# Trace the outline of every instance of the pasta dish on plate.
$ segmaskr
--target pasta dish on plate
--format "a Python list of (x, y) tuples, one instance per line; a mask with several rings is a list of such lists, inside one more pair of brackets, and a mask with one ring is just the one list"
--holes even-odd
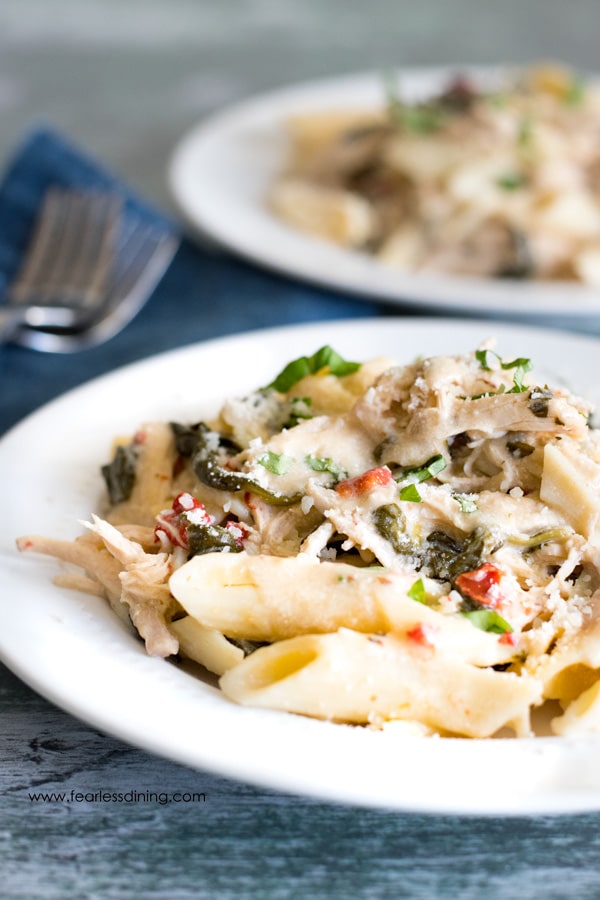
[(131, 437), (116, 440), (111, 461), (104, 466), (105, 507), (73, 542), (33, 534), (18, 538), (19, 550), (51, 555), (69, 564), (56, 579), (58, 584), (105, 598), (122, 621), (136, 630), (150, 655), (194, 661), (217, 676), (224, 696), (237, 703), (374, 728), (396, 721), (416, 734), (479, 738), (532, 735), (532, 712), (548, 707), (555, 735), (586, 733), (600, 728), (600, 586), (599, 541), (600, 439), (589, 403), (565, 389), (537, 382), (529, 358), (504, 359), (490, 342), (465, 355), (424, 357), (401, 367), (388, 358), (349, 362), (328, 345), (290, 362), (269, 384), (224, 402), (216, 418), (200, 422), (143, 422)]
[(386, 103), (369, 110), (336, 109), (298, 112), (286, 123), (290, 157), (269, 191), (268, 206), (278, 217), (296, 229), (369, 256), (405, 272), (546, 281), (570, 281), (600, 286), (600, 95), (597, 85), (556, 64), (533, 67), (480, 83), (470, 75), (456, 76), (437, 95), (407, 99), (392, 81)]

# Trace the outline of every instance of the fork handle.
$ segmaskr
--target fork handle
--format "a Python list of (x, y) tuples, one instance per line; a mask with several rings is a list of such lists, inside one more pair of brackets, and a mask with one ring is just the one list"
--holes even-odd
[(39, 328), (46, 327), (68, 327), (72, 325), (74, 320), (74, 313), (72, 309), (58, 306), (16, 305), (8, 304), (0, 307), (0, 344), (8, 343), (17, 332), (23, 327)]

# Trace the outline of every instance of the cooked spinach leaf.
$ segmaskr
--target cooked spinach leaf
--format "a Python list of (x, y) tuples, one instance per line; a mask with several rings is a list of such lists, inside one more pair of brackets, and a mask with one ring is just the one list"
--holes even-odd
[(110, 502), (113, 506), (130, 498), (135, 482), (136, 472), (137, 454), (133, 446), (117, 446), (111, 462), (101, 467), (101, 472), (107, 488)]

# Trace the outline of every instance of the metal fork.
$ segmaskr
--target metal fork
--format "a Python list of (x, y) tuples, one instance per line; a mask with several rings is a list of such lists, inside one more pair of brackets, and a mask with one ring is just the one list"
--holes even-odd
[(104, 342), (126, 326), (147, 300), (171, 261), (179, 242), (171, 232), (146, 222), (136, 215), (121, 216), (122, 201), (118, 194), (104, 191), (74, 192), (63, 189), (51, 189), (45, 199), (23, 265), (8, 292), (8, 305), (0, 308), (0, 339), (9, 340), (37, 350), (63, 353), (81, 350)]
[(159, 226), (145, 223), (139, 218), (129, 216), (127, 220), (122, 222), (116, 244), (112, 268), (109, 274), (104, 303), (97, 308), (95, 316), (81, 323), (79, 327), (45, 329), (41, 328), (24, 328), (19, 331), (15, 339), (21, 344), (40, 351), (68, 353), (86, 349), (105, 342), (122, 330), (137, 314), (147, 301), (172, 260), (179, 245), (179, 239), (172, 233)]
[(0, 337), (5, 340), (14, 338), (22, 326), (72, 328), (92, 317), (104, 299), (112, 260), (122, 202), (117, 194), (97, 191), (82, 192), (55, 187), (49, 189), (44, 196), (22, 264), (6, 295), (7, 304), (0, 308)]

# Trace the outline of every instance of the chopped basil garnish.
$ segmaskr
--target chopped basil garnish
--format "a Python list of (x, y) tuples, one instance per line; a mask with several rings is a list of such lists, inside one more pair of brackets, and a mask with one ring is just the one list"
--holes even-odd
[(477, 504), (471, 495), (464, 493), (454, 493), (453, 497), (459, 505), (462, 513), (468, 514), (476, 512), (478, 508)]
[(443, 456), (439, 454), (430, 459), (422, 466), (405, 470), (397, 480), (410, 480), (413, 484), (422, 482), (434, 477), (446, 468), (447, 464)]
[(492, 367), (487, 359), (491, 356), (495, 357), (503, 370), (509, 370), (515, 368), (521, 368), (526, 372), (532, 368), (532, 364), (530, 358), (517, 358), (511, 361), (506, 362), (494, 351), (487, 349), (475, 351), (475, 358), (479, 361), (482, 368), (488, 371), (492, 371)]
[(325, 472), (331, 474), (337, 481), (347, 479), (348, 473), (332, 459), (328, 457), (316, 457), (308, 454), (305, 458), (306, 463), (313, 471), (320, 472)]
[(285, 426), (289, 428), (294, 427), (301, 421), (312, 418), (312, 414), (311, 410), (312, 402), (311, 398), (307, 397), (294, 397), (290, 403), (290, 414), (289, 419)]
[(400, 500), (414, 502), (421, 502), (422, 498), (415, 484), (411, 483), (404, 487), (400, 492)]
[(516, 171), (514, 172), (507, 172), (497, 178), (496, 183), (499, 187), (506, 191), (512, 191), (524, 187), (527, 183), (527, 179), (521, 172)]
[(578, 106), (583, 102), (585, 95), (585, 86), (583, 80), (577, 77), (574, 77), (567, 91), (565, 92), (564, 99), (565, 104), (569, 106)]
[(488, 360), (490, 355), (497, 358), (502, 370), (508, 370), (515, 369), (513, 376), (513, 387), (507, 390), (502, 384), (497, 392), (487, 392), (470, 398), (475, 399), (506, 393), (520, 393), (529, 389), (523, 382), (525, 374), (532, 369), (531, 359), (520, 357), (505, 363), (500, 356), (493, 351), (488, 349), (475, 351), (475, 356), (484, 370), (491, 372), (492, 368)]
[(411, 105), (399, 103), (395, 103), (390, 106), (390, 113), (392, 118), (395, 123), (404, 129), (411, 132), (423, 134), (433, 133), (441, 129), (444, 123), (444, 116), (440, 109), (431, 104)]
[(265, 390), (274, 390), (281, 393), (287, 393), (295, 384), (308, 375), (315, 374), (326, 367), (333, 376), (341, 377), (355, 372), (361, 367), (361, 363), (347, 361), (329, 346), (325, 345), (318, 350), (311, 357), (303, 356), (289, 362), (273, 381), (266, 386)]
[(518, 393), (526, 391), (528, 388), (523, 382), (524, 377), (527, 372), (531, 370), (532, 366), (531, 361), (525, 358), (515, 360), (511, 365), (503, 365), (503, 368), (511, 368), (516, 367), (513, 377), (513, 388), (507, 392), (510, 393)]
[(520, 149), (529, 149), (532, 143), (533, 135), (532, 118), (526, 117), (520, 123), (517, 136), (517, 144)]
[(500, 634), (508, 633), (513, 631), (512, 627), (497, 611), (490, 609), (478, 609), (474, 610), (464, 611), (461, 614), (471, 622), (476, 627), (484, 631)]
[(293, 461), (291, 457), (281, 454), (277, 454), (269, 450), (257, 460), (259, 464), (272, 473), (276, 475), (285, 475), (289, 470)]
[(426, 134), (435, 132), (441, 129), (446, 119), (445, 113), (440, 103), (433, 102), (414, 104), (407, 104), (399, 95), (394, 73), (385, 73), (384, 78), (387, 101), (387, 106), (389, 117), (392, 123), (403, 130), (419, 134)]
[(418, 578), (407, 592), (407, 596), (414, 601), (424, 604), (426, 603), (426, 593), (424, 584), (422, 578)]
[(488, 356), (493, 356), (500, 360), (500, 357), (494, 351), (487, 349), (475, 350), (475, 356), (481, 367), (482, 368), (487, 371), (491, 371), (492, 367), (488, 361)]

